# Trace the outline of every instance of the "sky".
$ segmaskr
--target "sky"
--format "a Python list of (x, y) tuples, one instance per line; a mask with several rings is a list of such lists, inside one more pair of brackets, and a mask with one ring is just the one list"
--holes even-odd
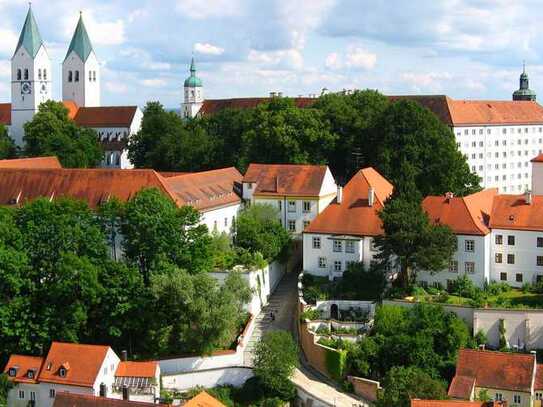
[[(194, 55), (206, 98), (219, 98), (265, 96), (274, 91), (289, 96), (320, 94), (323, 88), (333, 91), (345, 89), (377, 89), (386, 94), (444, 94), (461, 99), (510, 99), (513, 91), (518, 88), (518, 78), (525, 59), (531, 88), (543, 92), (543, 33), (541, 0), (147, 0), (34, 0), (32, 6), (41, 34), (53, 63), (54, 98), (60, 99), (60, 68), (81, 11), (102, 70), (102, 105), (142, 105), (156, 99), (169, 108), (178, 108), (181, 102), (183, 81), (187, 77), (190, 58)], [(0, 0), (0, 101), (10, 101), (10, 61), (29, 6), (25, 0)]]

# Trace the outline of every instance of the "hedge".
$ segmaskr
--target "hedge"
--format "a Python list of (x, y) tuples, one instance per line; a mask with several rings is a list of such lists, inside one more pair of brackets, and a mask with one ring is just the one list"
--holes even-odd
[(343, 378), (346, 372), (347, 354), (347, 350), (337, 350), (325, 348), (326, 350), (326, 367), (328, 372), (332, 378), (339, 381)]

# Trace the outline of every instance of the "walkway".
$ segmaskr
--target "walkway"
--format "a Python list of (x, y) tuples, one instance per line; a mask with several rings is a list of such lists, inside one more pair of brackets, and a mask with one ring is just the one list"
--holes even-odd
[[(285, 275), (272, 295), (268, 304), (256, 318), (254, 331), (246, 348), (244, 358), (245, 366), (253, 366), (253, 356), (256, 345), (262, 336), (267, 332), (273, 330), (289, 330), (297, 338), (296, 310), (297, 304), (297, 274), (293, 272)], [(314, 399), (318, 399), (331, 406), (351, 407), (362, 404), (360, 400), (354, 398), (348, 394), (341, 392), (334, 384), (307, 365), (303, 354), (300, 359), (301, 364), (299, 368), (295, 370), (292, 380), (295, 385)], [(270, 312), (275, 313), (275, 320), (271, 319)]]

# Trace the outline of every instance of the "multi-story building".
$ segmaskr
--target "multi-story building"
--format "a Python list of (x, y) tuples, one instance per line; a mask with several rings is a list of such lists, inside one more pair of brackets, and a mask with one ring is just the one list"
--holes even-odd
[(252, 204), (268, 204), (277, 209), (279, 218), (283, 226), (296, 237), (300, 237), (302, 233), (309, 225), (329, 204), (335, 198), (338, 189), (334, 179), (328, 167), (323, 165), (270, 164), (250, 164), (243, 179), (243, 199)]
[(456, 367), (456, 373), (451, 383), (448, 394), (453, 399), (468, 400), (473, 401), (479, 398), (481, 392), (485, 392), (493, 400), (507, 403), (511, 407), (530, 407), (541, 406), (540, 402), (543, 396), (543, 365), (537, 364), (536, 354), (506, 353), (481, 350), (461, 349), (458, 356)]
[(366, 168), (358, 172), (344, 187), (339, 189), (336, 199), (303, 231), (303, 268), (306, 273), (321, 276), (326, 276), (332, 279), (341, 276), (351, 262), (362, 262), (366, 267), (370, 266), (373, 259), (378, 253), (373, 244), (375, 237), (383, 233), (382, 224), (378, 214), (383, 208), (386, 200), (392, 193), (393, 186), (383, 177), (372, 168)]

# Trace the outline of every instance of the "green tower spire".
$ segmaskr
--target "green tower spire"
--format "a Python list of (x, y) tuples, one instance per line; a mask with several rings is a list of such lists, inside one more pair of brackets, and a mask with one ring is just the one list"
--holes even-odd
[(15, 55), (22, 46), (29, 53), (32, 58), (36, 56), (39, 50), (43, 43), (39, 30), (30, 5), (25, 21), (23, 28), (20, 35), (18, 43), (15, 52)]
[(73, 36), (66, 55), (65, 61), (73, 50), (80, 58), (85, 63), (93, 49), (93, 48), (83, 21), (82, 13), (80, 11), (80, 17)]
[(190, 71), (190, 76), (185, 80), (184, 85), (186, 87), (202, 87), (203, 85), (201, 79), (196, 76), (196, 70), (194, 58), (193, 56), (191, 60)]

